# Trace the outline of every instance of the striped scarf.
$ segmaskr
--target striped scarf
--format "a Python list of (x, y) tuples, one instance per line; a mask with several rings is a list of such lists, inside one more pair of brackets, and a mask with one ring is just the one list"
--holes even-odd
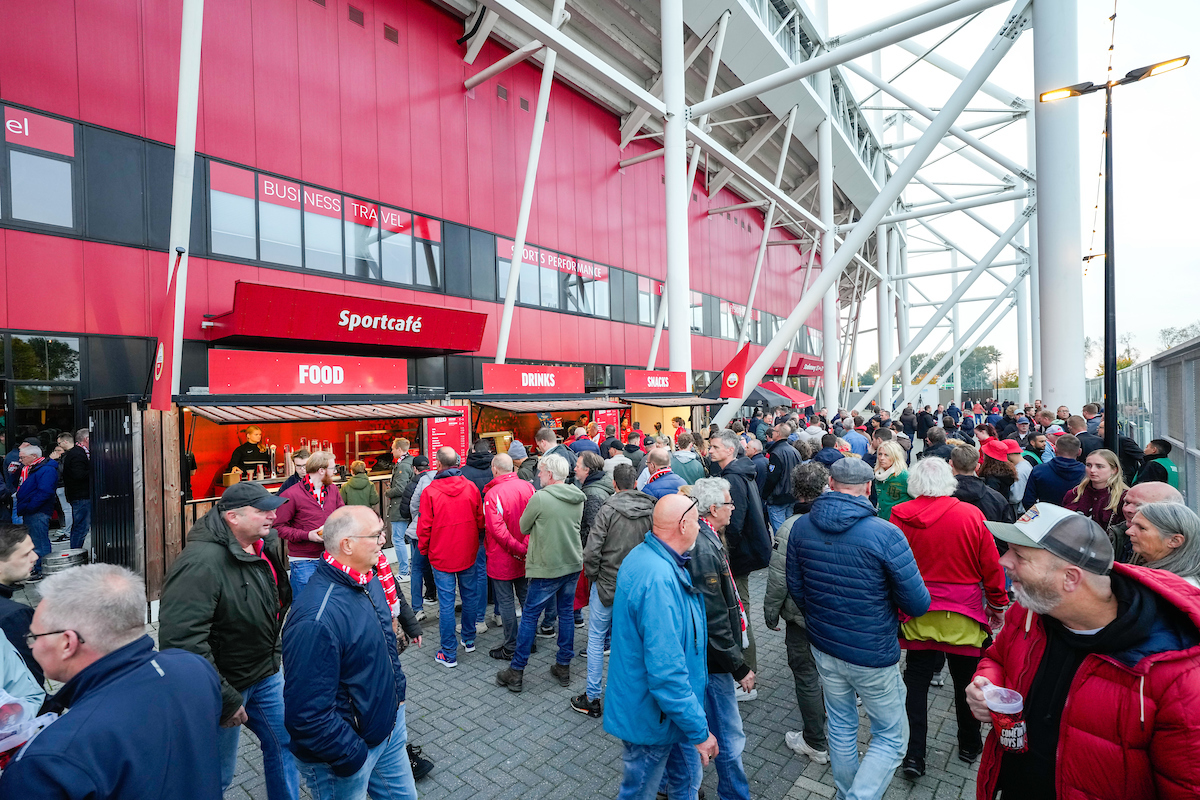
[(330, 566), (343, 572), (360, 585), (366, 586), (374, 577), (378, 577), (385, 594), (387, 602), (393, 618), (399, 615), (399, 600), (395, 580), (386, 557), (381, 550), (380, 555), (374, 570), (364, 573), (358, 571), (338, 561), (327, 552), (322, 553), (322, 560)]

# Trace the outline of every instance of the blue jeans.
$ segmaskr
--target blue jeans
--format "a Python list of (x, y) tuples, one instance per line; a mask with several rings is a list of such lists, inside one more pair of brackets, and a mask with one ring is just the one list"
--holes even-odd
[[(906, 709), (906, 692), (898, 665), (878, 668), (858, 666), (829, 655), (814, 647), (812, 653), (823, 684), (828, 723), (829, 754), (838, 800), (879, 800), (887, 788), (895, 770), (901, 763), (908, 744), (909, 730)], [(858, 750), (859, 719), (855, 695), (862, 699), (863, 708), (870, 720), (871, 740), (860, 765)]]
[(337, 777), (328, 764), (298, 761), (297, 765), (314, 800), (361, 800), (369, 795), (377, 800), (400, 798), (416, 800), (418, 796), (406, 748), (407, 738), (405, 719), (405, 703), (399, 706), (395, 726), (390, 736), (378, 745), (369, 749), (366, 761), (358, 771), (347, 777)]
[[(710, 733), (715, 736), (719, 750), (715, 763), (718, 779), (718, 797), (722, 800), (750, 800), (750, 791), (741, 756), (745, 748), (746, 740), (734, 690), (736, 683), (730, 673), (720, 674), (710, 674), (705, 694), (705, 709)], [(698, 772), (702, 769), (698, 752), (692, 746), (683, 751)]]
[(775, 532), (786, 520), (792, 514), (793, 504), (769, 504), (766, 506), (768, 514), (768, 521), (771, 532)]
[(586, 692), (589, 700), (597, 699), (601, 696), (604, 666), (603, 654), (605, 647), (605, 643), (611, 632), (612, 620), (612, 607), (603, 605), (599, 598), (597, 585), (593, 583), (590, 593), (589, 606), (587, 655), (588, 659)]
[[(486, 548), (481, 540), (475, 566), (477, 583), (476, 594), (477, 605), (475, 617), (477, 621), (486, 619), (489, 590), (489, 580), (486, 569), (487, 560), (486, 555)], [(495, 613), (499, 613), (497, 604)]]
[(513, 670), (523, 670), (527, 664), (536, 633), (537, 621), (543, 610), (552, 604), (557, 611), (558, 625), (558, 650), (555, 663), (568, 666), (574, 655), (574, 613), (573, 608), (574, 594), (579, 572), (574, 572), (567, 575), (555, 578), (530, 578), (518, 634), (516, 649), (511, 664)]
[(410, 603), (414, 613), (423, 609), (424, 599), (424, 583), (426, 572), (429, 567), (427, 557), (419, 552), (418, 543), (414, 540), (410, 540)]
[[(661, 784), (665, 784), (668, 796), (673, 800), (696, 798), (702, 779), (699, 757), (694, 747), (686, 743), (658, 745), (641, 745), (623, 741), (623, 774), (617, 798), (621, 800), (653, 800)], [(693, 761), (686, 753), (688, 749), (696, 756)]]
[(303, 560), (289, 560), (289, 575), (294, 601), (315, 572), (320, 559), (307, 559)]
[(70, 545), (72, 549), (82, 548), (86, 537), (90, 529), (91, 503), (90, 499), (84, 499), (71, 503), (72, 523), (70, 531)]
[(527, 596), (528, 581), (524, 577), (511, 580), (492, 579), (492, 584), (494, 588), (496, 600), (503, 625), (504, 639), (502, 646), (507, 652), (515, 652), (519, 626), (516, 614), (517, 603), (523, 606)]
[(462, 636), (464, 644), (473, 644), (476, 636), (475, 630), (478, 602), (476, 598), (478, 583), (475, 564), (460, 572), (443, 572), (434, 568), (434, 577), (438, 595), (440, 647), (443, 654), (451, 661), (456, 661), (458, 638), (455, 631), (455, 592), (456, 586), (462, 598), (462, 611), (461, 616)]
[[(289, 748), (290, 738), (284, 724), (283, 676), (279, 671), (242, 691), (243, 703), (248, 719), (245, 724), (259, 739), (263, 755), (263, 765), (267, 795), (270, 800), (297, 799), (299, 789), (299, 780), (296, 761)], [(218, 750), (223, 793), (232, 783), (236, 770), (241, 727), (218, 728)]]
[(50, 518), (49, 514), (37, 512), (23, 514), (23, 519), (33, 543), (38, 560), (34, 567), (34, 573), (39, 573), (42, 568), (43, 559), (52, 549), (48, 531), (49, 531)]
[(392, 544), (395, 551), (397, 560), (396, 571), (398, 575), (410, 575), (410, 565), (409, 550), (406, 536), (408, 521), (392, 521), (391, 525), (392, 535)]

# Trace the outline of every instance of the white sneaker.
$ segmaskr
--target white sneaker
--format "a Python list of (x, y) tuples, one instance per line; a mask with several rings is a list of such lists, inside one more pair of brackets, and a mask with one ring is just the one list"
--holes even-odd
[(499, 628), (503, 628), (503, 620), (501, 616), (495, 613), (492, 618), (492, 627)]
[(741, 702), (752, 701), (756, 699), (758, 695), (757, 689), (754, 689), (747, 693), (741, 686), (735, 686), (735, 697), (737, 702)]
[(422, 609), (423, 610), (418, 610), (415, 614), (415, 619), (418, 621), (425, 621), (427, 618), (426, 612)]
[(410, 580), (410, 574), (399, 573), (394, 575), (395, 581), (399, 583), (408, 583)]
[[(481, 621), (476, 624), (475, 628), (477, 635), (485, 633), (489, 630), (486, 622)], [(460, 623), (455, 626), (456, 633), (461, 633), (462, 627)]]
[(807, 757), (814, 762), (820, 764), (828, 764), (830, 759), (827, 750), (819, 750), (808, 745), (800, 731), (790, 731), (785, 734), (785, 741), (788, 747), (796, 753)]
[(521, 607), (518, 606), (516, 609), (515, 615), (518, 620), (522, 617), (522, 611)]
[(935, 674), (931, 680), (931, 686), (940, 687), (945, 685), (945, 680), (944, 673), (940, 672)]

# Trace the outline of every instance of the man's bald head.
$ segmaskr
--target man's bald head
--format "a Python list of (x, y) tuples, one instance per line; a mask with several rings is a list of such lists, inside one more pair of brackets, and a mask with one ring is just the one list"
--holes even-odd
[(647, 454), (646, 459), (649, 466), (655, 469), (665, 469), (669, 467), (671, 458), (669, 451), (660, 448), (652, 450)]
[(673, 494), (660, 497), (655, 506), (653, 516), (653, 533), (676, 553), (681, 554), (690, 550), (694, 546), (699, 529), (699, 511), (697, 502), (689, 496), (679, 494)]
[(1182, 494), (1175, 488), (1164, 482), (1146, 482), (1135, 485), (1127, 491), (1123, 501), (1122, 512), (1127, 523), (1131, 521), (1141, 507), (1151, 503), (1175, 503), (1180, 504), (1184, 502)]
[(492, 474), (496, 476), (513, 472), (514, 468), (514, 464), (512, 458), (505, 453), (501, 453), (493, 457), (491, 464)]

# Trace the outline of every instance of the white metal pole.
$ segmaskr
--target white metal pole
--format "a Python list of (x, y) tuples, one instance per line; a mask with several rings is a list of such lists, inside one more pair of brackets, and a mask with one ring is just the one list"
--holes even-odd
[[(711, 56), (703, 99), (707, 100), (711, 97), (714, 90), (727, 27), (732, 12), (726, 10), (719, 19)], [(700, 144), (694, 144), (688, 169), (687, 184), (690, 192), (694, 182), (701, 150)], [(708, 115), (704, 115), (697, 122), (698, 127), (704, 128), (708, 120)]]
[(183, 256), (179, 259), (176, 283), (171, 390), (172, 396), (180, 394), (184, 321), (187, 296), (188, 252), (190, 247), (196, 135), (204, 0), (183, 0), (179, 76), (171, 209), (165, 286), (169, 288), (176, 257), (176, 248), (184, 248)]
[[(514, 245), (499, 331), (495, 364), (505, 363), (511, 330), (512, 317), (517, 295), (530, 216), (551, 89), (553, 82), (557, 53), (553, 48), (547, 48), (543, 67), (525, 176), (523, 186)], [(550, 24), (557, 27), (561, 22), (566, 0), (555, 0)]]
[[(835, 254), (833, 173), (832, 124), (828, 114), (818, 123), (818, 204), (821, 222), (825, 227), (820, 236), (821, 242), (822, 275)], [(822, 343), (824, 403), (830, 407), (838, 402), (839, 335), (838, 314), (838, 282), (834, 281), (826, 289), (822, 303)], [(831, 107), (831, 77), (829, 71), (822, 71), (815, 76), (814, 85), (828, 112)]]
[[(886, 359), (891, 360), (892, 342), (891, 316), (889, 311), (892, 306), (889, 275), (888, 232), (887, 226), (878, 226), (876, 231), (877, 267), (883, 277), (877, 283), (877, 335), (879, 366), (882, 367)], [(886, 376), (886, 381), (881, 391), (881, 407), (888, 410), (893, 410), (893, 397), (891, 389), (891, 376)], [(881, 373), (875, 381), (883, 382), (885, 378)]]
[(813, 285), (812, 291), (803, 296), (787, 317), (781, 329), (764, 348), (747, 372), (741, 397), (726, 404), (714, 420), (720, 427), (730, 421), (740, 410), (753, 388), (783, 351), (788, 340), (795, 335), (828, 290), (836, 285), (841, 275), (874, 230), (874, 227), (892, 205), (957, 117), (966, 107), (980, 85), (1007, 53), (1028, 22), (1027, 10), (1028, 0), (1018, 0), (999, 31), (987, 45), (965, 80), (952, 94), (921, 140), (916, 144), (863, 214), (864, 223), (849, 234), (842, 246), (823, 266), (822, 273)]
[[(1039, 263), (1039, 297), (1054, 298), (1053, 314), (1039, 314), (1041, 355), (1042, 400), (1052, 408), (1065, 405), (1074, 412), (1085, 403), (1084, 318), (1082, 305), (1081, 210), (1078, 102), (1038, 104), (1035, 141), (1036, 163), (1042, 171), (1038, 201), (1039, 214), (1038, 239)], [(1034, 59), (1034, 79), (1035, 99), (1043, 92), (1074, 84), (1078, 79), (1077, 0), (1054, 0), (1038, 3), (1035, 10)], [(1046, 255), (1046, 265), (1040, 265), (1040, 255)]]
[(1025, 404), (1031, 402), (1029, 394), (1030, 387), (1028, 374), (1030, 369), (1028, 352), (1029, 348), (1029, 324), (1027, 279), (1023, 279), (1018, 285), (1016, 291), (1017, 319), (1018, 377), (1018, 404), (1023, 408)]
[(667, 289), (664, 299), (668, 307), (668, 316), (676, 321), (668, 330), (670, 370), (684, 373), (687, 391), (691, 391), (692, 377), (690, 315), (690, 292), (688, 222), (688, 203), (691, 188), (687, 185), (687, 127), (685, 91), (683, 0), (661, 0), (661, 26), (663, 89), (663, 99), (666, 110), (664, 126), (665, 168), (666, 265)]
[[(975, 198), (956, 201), (912, 210), (890, 215), (882, 220), (885, 224), (942, 215), (956, 211), (963, 211), (978, 207), (996, 204), (1013, 200), (1023, 200), (1027, 195), (1027, 190), (1022, 188)], [(837, 225), (836, 231), (840, 234), (846, 233), (860, 222)]]
[[(543, 47), (540, 40), (534, 39), (511, 53), (466, 79), (464, 83), (464, 89), (470, 90), (494, 76), (499, 74), (531, 57)], [(494, 12), (486, 12), (494, 16)], [(486, 36), (482, 39), (486, 41)]]
[[(951, 315), (951, 324), (953, 348), (956, 352), (962, 345), (960, 334), (959, 304), (954, 305)], [(954, 366), (952, 378), (953, 382), (953, 388), (952, 399), (955, 404), (961, 406), (962, 392), (961, 382), (962, 378), (960, 363), (956, 360)], [(957, 288), (959, 281), (958, 273), (951, 273), (952, 292)], [(952, 268), (957, 266), (957, 251), (952, 250), (950, 254)]]
[[(669, 285), (664, 284), (663, 293), (658, 305), (655, 321), (655, 330), (652, 338), (652, 342), (647, 364), (647, 370), (653, 370), (657, 361), (657, 356), (660, 345), (662, 332), (665, 324), (668, 308), (666, 298), (669, 291)], [(653, 295), (654, 281), (651, 281), (651, 298)]]
[[(898, 289), (897, 313), (898, 317), (898, 344), (900, 348), (907, 349), (912, 339), (909, 318), (909, 281), (900, 281)], [(898, 250), (897, 267), (899, 275), (904, 275), (908, 273), (906, 236), (897, 234)], [(911, 361), (905, 357), (899, 368), (902, 385), (907, 388), (912, 382)], [(906, 233), (906, 223), (900, 223), (900, 233)]]
[[(1031, 372), (1032, 400), (1042, 399), (1041, 324), (1040, 293), (1040, 274), (1038, 262), (1038, 216), (1036, 212), (1030, 220), (1027, 233), (1028, 241), (1029, 277), (1028, 281), (1029, 293)], [(1037, 103), (1030, 103), (1031, 107), (1026, 119), (1027, 161), (1031, 169), (1036, 170), (1035, 119)]]
[[(926, 52), (926, 48), (913, 40), (898, 43), (899, 47), (914, 55), (920, 56), (931, 65), (961, 80), (965, 77), (967, 70), (939, 53), (933, 52)], [(980, 91), (998, 100), (1004, 104), (1017, 108), (1025, 107), (1025, 103), (1020, 97), (990, 81), (985, 81), (981, 87)]]

